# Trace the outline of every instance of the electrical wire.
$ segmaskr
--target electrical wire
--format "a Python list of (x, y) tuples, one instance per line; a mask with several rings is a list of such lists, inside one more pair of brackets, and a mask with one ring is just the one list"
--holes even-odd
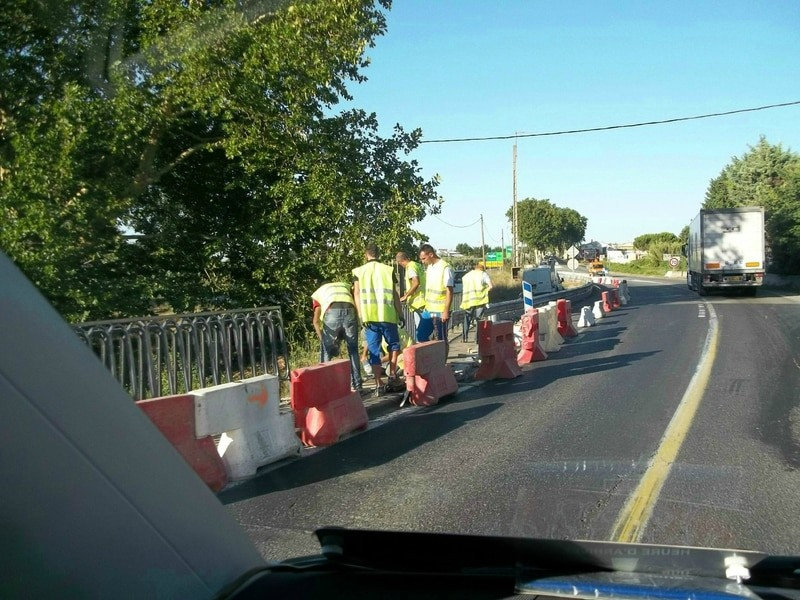
[(624, 124), (578, 129), (530, 133), (517, 133), (510, 135), (503, 135), (480, 137), (446, 138), (427, 140), (420, 140), (420, 144), (448, 143), (481, 141), (504, 140), (523, 138), (554, 136), (632, 128), (656, 125), (711, 118), (743, 113), (759, 111), (775, 108), (800, 105), (800, 100), (788, 102), (772, 104), (755, 107), (691, 116)]
[(456, 228), (468, 228), (473, 226), (480, 222), (481, 219), (479, 218), (474, 222), (470, 224), (466, 225), (455, 225), (447, 222), (442, 219), (437, 215), (434, 214), (433, 216), (440, 221), (446, 225)]

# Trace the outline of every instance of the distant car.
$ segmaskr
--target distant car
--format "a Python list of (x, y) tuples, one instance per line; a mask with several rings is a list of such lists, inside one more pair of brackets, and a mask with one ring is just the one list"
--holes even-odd
[(590, 276), (607, 276), (608, 272), (603, 263), (599, 261), (593, 261), (590, 265), (588, 270)]

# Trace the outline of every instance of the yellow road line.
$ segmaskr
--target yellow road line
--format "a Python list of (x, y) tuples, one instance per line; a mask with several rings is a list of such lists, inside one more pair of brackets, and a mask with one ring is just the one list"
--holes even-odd
[(709, 327), (700, 360), (693, 376), (661, 440), (658, 447), (638, 485), (628, 498), (614, 526), (611, 539), (620, 542), (636, 542), (640, 541), (663, 486), (688, 432), (708, 384), (718, 345), (718, 323), (715, 311), (711, 304), (706, 304), (709, 315)]

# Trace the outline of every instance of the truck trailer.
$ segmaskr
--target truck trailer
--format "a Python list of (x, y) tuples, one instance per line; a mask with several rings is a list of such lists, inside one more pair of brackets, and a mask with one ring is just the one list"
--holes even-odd
[(687, 260), (687, 286), (702, 296), (712, 289), (738, 289), (752, 296), (763, 283), (765, 268), (764, 208), (760, 207), (740, 207), (714, 210), (701, 210), (689, 225), (689, 239), (683, 250)]

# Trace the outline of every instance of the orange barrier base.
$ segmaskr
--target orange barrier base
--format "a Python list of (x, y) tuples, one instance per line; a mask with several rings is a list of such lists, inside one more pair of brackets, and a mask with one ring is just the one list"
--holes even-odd
[(305, 368), (295, 369), (291, 374), (291, 403), (295, 416), (295, 423), (301, 441), (307, 446), (321, 446), (335, 444), (342, 435), (364, 428), (368, 425), (368, 417), (359, 393), (350, 391), (350, 365), (348, 360), (341, 359)]
[(444, 341), (433, 341), (412, 345), (404, 350), (404, 371), (406, 378), (406, 397), (413, 405), (426, 406), (437, 404), (440, 398), (458, 392), (458, 386), (451, 367), (446, 364), (446, 355), (447, 349)]
[(522, 372), (517, 362), (513, 334), (513, 323), (509, 321), (494, 322), (482, 320), (479, 324), (479, 351), (481, 362), (480, 366), (475, 375), (476, 380), (489, 380), (498, 378), (505, 379), (510, 379), (520, 376)]
[(221, 490), (228, 482), (228, 477), (212, 437), (205, 436), (198, 439), (195, 435), (195, 398), (189, 394), (155, 398), (136, 402), (139, 407), (175, 448), (203, 481), (215, 492)]

